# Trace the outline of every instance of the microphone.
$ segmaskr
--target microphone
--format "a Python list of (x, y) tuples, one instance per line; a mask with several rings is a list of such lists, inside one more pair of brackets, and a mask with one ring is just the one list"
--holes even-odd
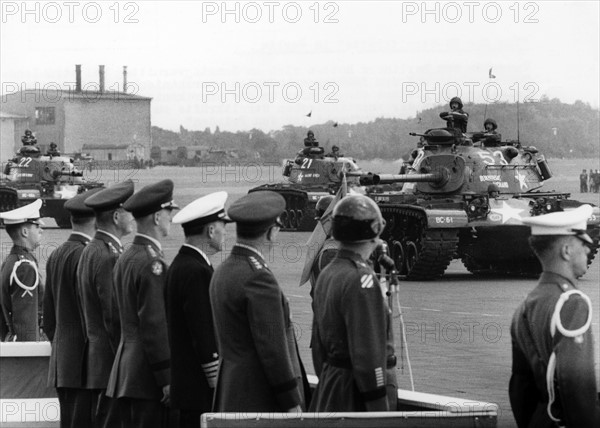
[(388, 271), (395, 270), (396, 268), (394, 260), (390, 257), (389, 248), (385, 241), (381, 241), (377, 246), (375, 251), (376, 253), (376, 259), (379, 264)]

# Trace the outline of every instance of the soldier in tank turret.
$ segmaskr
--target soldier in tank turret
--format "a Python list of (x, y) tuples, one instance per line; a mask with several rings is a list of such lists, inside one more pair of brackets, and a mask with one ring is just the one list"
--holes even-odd
[(33, 134), (31, 130), (27, 129), (28, 130), (25, 130), (24, 136), (21, 137), (22, 144), (25, 146), (33, 146), (37, 144), (37, 140)]
[(48, 156), (57, 157), (55, 156), (60, 156), (60, 153), (57, 148), (57, 144), (51, 141), (50, 146), (46, 154)]
[(307, 136), (304, 140), (304, 144), (305, 148), (300, 150), (297, 154), (295, 161), (296, 164), (301, 165), (305, 158), (316, 159), (323, 159), (324, 149), (321, 147), (319, 147), (319, 142), (315, 139), (313, 131), (309, 130), (307, 133)]
[(459, 97), (453, 97), (449, 103), (451, 110), (450, 112), (444, 112), (440, 113), (440, 117), (447, 121), (447, 127), (457, 129), (463, 133), (467, 132), (467, 125), (469, 116), (467, 112), (463, 111), (463, 103)]
[(495, 147), (500, 145), (501, 136), (496, 130), (498, 126), (495, 120), (491, 118), (487, 118), (484, 122), (484, 129), (482, 137), (483, 137), (483, 144), (488, 147)]
[(336, 159), (343, 156), (344, 155), (340, 153), (340, 150), (338, 146), (334, 145), (335, 146), (332, 146), (331, 152), (328, 153), (324, 156), (329, 157), (333, 157)]

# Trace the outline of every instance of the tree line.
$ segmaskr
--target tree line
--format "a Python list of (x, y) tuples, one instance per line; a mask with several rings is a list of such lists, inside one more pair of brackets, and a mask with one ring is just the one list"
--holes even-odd
[[(519, 104), (509, 103), (477, 104), (468, 102), (463, 109), (469, 113), (468, 132), (482, 131), (485, 118), (495, 118), (503, 140), (519, 140), (525, 145), (534, 145), (546, 156), (558, 158), (598, 158), (600, 151), (599, 111), (580, 101), (570, 104), (562, 103), (559, 99), (542, 97), (539, 101)], [(323, 148), (328, 151), (336, 144), (343, 154), (360, 160), (377, 159), (397, 159), (406, 156), (416, 145), (418, 138), (409, 136), (409, 132), (421, 133), (431, 128), (444, 127), (446, 123), (439, 118), (439, 113), (448, 110), (447, 106), (437, 106), (416, 113), (414, 117), (404, 119), (394, 118), (377, 118), (373, 121), (349, 124), (330, 121), (310, 127)], [(286, 125), (282, 129), (266, 132), (256, 128), (239, 132), (220, 131), (218, 126), (213, 133), (209, 127), (202, 131), (187, 130), (181, 125), (179, 132), (169, 131), (155, 126), (151, 127), (153, 145), (162, 147), (201, 146), (219, 150), (235, 150), (240, 159), (248, 158), (255, 159), (257, 152), (263, 161), (277, 161), (294, 156), (303, 146), (303, 141), (309, 128), (301, 126)]]

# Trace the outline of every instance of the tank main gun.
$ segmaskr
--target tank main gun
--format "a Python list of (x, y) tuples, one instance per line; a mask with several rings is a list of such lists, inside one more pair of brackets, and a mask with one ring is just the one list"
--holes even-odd
[(399, 183), (420, 182), (435, 183), (441, 185), (448, 180), (449, 173), (446, 169), (442, 169), (434, 173), (408, 174), (377, 174), (361, 172), (347, 172), (346, 177), (358, 177), (360, 184), (364, 186), (390, 184)]

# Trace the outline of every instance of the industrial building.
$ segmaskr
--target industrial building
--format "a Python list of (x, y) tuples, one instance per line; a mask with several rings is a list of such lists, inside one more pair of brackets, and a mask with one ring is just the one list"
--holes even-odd
[(49, 89), (52, 85), (47, 85), (43, 88), (27, 89), (2, 96), (1, 110), (4, 116), (15, 118), (12, 145), (9, 149), (5, 149), (5, 136), (2, 137), (2, 160), (5, 151), (15, 153), (21, 146), (20, 137), (27, 128), (33, 130), (40, 148), (43, 154), (52, 142), (56, 143), (60, 152), (64, 154), (86, 153), (86, 150), (93, 152), (95, 160), (101, 160), (150, 159), (151, 137), (151, 98), (129, 93), (127, 79), (127, 67), (123, 68), (123, 91), (108, 91), (105, 87), (104, 65), (99, 66), (99, 81), (94, 90), (82, 90), (81, 65), (76, 65), (75, 89)]

